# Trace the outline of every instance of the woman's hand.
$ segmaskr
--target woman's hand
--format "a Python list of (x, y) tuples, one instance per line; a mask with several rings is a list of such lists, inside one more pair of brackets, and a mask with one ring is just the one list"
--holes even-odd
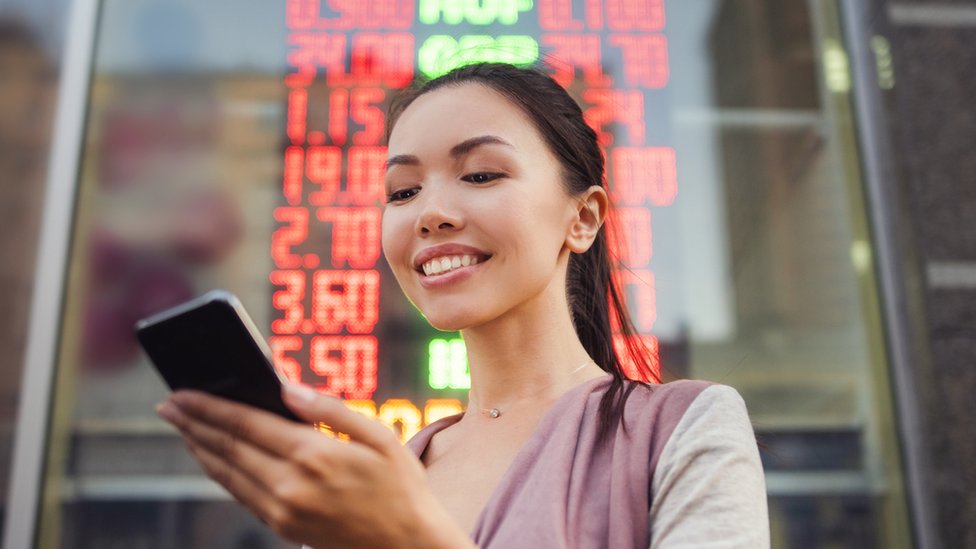
[(156, 409), (160, 416), (178, 428), (187, 446), (208, 475), (278, 533), (287, 538), (320, 549), (334, 547), (474, 547), (465, 534), (457, 527), (429, 490), (423, 465), (406, 449), (386, 426), (348, 409), (340, 400), (319, 394), (304, 386), (288, 385), (282, 390), (285, 401), (298, 416), (312, 424), (322, 422), (349, 436), (348, 442), (264, 411), (196, 391), (178, 391)]

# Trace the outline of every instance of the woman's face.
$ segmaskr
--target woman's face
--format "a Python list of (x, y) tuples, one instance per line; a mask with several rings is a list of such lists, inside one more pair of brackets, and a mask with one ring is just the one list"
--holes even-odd
[(565, 269), (569, 253), (565, 242), (577, 215), (577, 201), (565, 191), (560, 178), (560, 165), (526, 115), (505, 97), (481, 84), (468, 83), (457, 86), (446, 86), (418, 97), (400, 116), (389, 139), (386, 187), (388, 199), (383, 218), (383, 251), (402, 289), (436, 329), (457, 330), (475, 327), (557, 295), (565, 296)]

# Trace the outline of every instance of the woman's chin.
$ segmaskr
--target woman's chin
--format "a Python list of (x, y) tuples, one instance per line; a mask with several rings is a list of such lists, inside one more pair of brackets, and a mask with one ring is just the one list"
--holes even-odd
[(459, 319), (443, 319), (433, 320), (429, 317), (427, 317), (429, 324), (434, 328), (440, 331), (449, 332), (453, 332), (460, 331), (469, 327), (472, 324), (464, 322)]
[(454, 311), (422, 311), (422, 313), (430, 325), (437, 330), (449, 332), (464, 330), (478, 324), (482, 319), (468, 311), (452, 310)]

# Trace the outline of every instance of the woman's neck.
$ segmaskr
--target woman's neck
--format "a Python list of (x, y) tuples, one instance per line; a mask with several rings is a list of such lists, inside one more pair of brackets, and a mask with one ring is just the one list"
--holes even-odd
[(524, 405), (529, 401), (545, 402), (553, 400), (570, 388), (585, 380), (605, 374), (592, 361), (576, 334), (565, 298), (541, 296), (536, 300), (524, 304), (519, 309), (489, 323), (463, 331), (471, 373), (471, 388), (469, 399), (473, 411)]

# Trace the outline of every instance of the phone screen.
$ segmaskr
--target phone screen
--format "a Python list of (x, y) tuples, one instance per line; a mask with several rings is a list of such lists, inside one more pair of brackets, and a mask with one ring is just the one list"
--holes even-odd
[(237, 299), (227, 292), (215, 291), (136, 323), (138, 339), (155, 366), (171, 389), (197, 389), (264, 409), (293, 420), (300, 421), (285, 405), (280, 397), (281, 382), (275, 371), (266, 347)]

